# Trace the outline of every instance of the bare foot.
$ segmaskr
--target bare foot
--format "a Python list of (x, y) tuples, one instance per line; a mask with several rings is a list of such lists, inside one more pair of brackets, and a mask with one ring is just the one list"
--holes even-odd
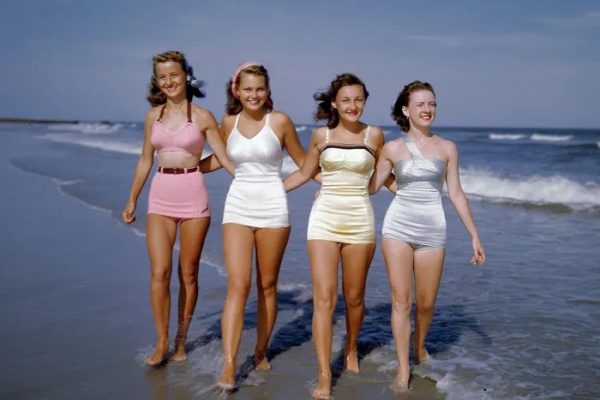
[(177, 362), (182, 362), (187, 360), (187, 355), (185, 349), (185, 344), (175, 345), (175, 351), (173, 355), (171, 356), (171, 360)]
[(232, 390), (235, 386), (235, 377), (236, 367), (234, 363), (230, 361), (226, 361), (224, 364), (223, 371), (217, 383), (218, 387), (224, 390)]
[(312, 398), (322, 400), (327, 400), (331, 399), (331, 374), (319, 374), (318, 381), (312, 393)]
[(415, 352), (415, 356), (417, 363), (422, 363), (427, 362), (430, 357), (426, 349), (424, 347), (417, 352)]
[(154, 352), (148, 357), (145, 360), (146, 365), (150, 367), (155, 368), (163, 366), (167, 362), (168, 346), (168, 341), (164, 343), (157, 343)]
[(346, 371), (357, 374), (360, 372), (359, 367), (358, 356), (356, 351), (351, 351), (346, 354), (344, 362), (344, 367)]
[(266, 356), (262, 355), (255, 354), (254, 359), (254, 369), (258, 371), (266, 371), (271, 369), (271, 366)]
[(390, 389), (395, 392), (402, 393), (409, 391), (409, 384), (410, 372), (401, 371), (399, 370), (395, 378), (389, 386)]

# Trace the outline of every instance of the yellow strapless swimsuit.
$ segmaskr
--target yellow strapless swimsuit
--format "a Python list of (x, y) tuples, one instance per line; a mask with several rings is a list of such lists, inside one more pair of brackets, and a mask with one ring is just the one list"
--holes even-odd
[(322, 185), (318, 196), (313, 205), (309, 219), (307, 236), (307, 240), (326, 240), (335, 242), (356, 244), (363, 243), (376, 243), (374, 215), (368, 191), (368, 184), (375, 165), (375, 158), (372, 150), (367, 146), (367, 142), (370, 126), (366, 130), (362, 145), (350, 145), (329, 143), (329, 129), (326, 133), (325, 145), (320, 154), (320, 163), (322, 175)]

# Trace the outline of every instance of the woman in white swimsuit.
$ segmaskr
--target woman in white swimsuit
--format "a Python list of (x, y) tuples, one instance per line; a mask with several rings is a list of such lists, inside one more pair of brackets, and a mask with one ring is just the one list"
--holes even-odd
[(224, 389), (235, 388), (236, 361), (243, 325), (245, 305), (250, 291), (252, 270), (253, 250), (256, 251), (256, 280), (258, 296), (257, 327), (257, 340), (254, 357), (254, 362), (256, 370), (269, 370), (270, 366), (267, 356), (268, 343), (275, 323), (277, 312), (276, 288), (280, 266), (290, 232), (286, 195), (280, 175), (284, 148), (298, 166), (302, 165), (305, 153), (298, 139), (294, 124), (286, 114), (273, 110), (267, 69), (257, 63), (245, 63), (236, 70), (227, 89), (228, 100), (226, 114), (220, 127), (225, 137), (227, 154), (235, 166), (235, 175), (225, 202), (222, 231), (225, 263), (228, 276), (227, 294), (222, 317), (222, 339), (224, 355), (224, 368), (218, 383)]

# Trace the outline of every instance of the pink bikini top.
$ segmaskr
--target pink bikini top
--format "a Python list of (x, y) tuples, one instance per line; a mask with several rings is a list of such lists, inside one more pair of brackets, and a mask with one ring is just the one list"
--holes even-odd
[(185, 125), (175, 131), (171, 131), (162, 124), (161, 119), (165, 110), (166, 104), (162, 107), (158, 118), (153, 125), (150, 138), (151, 143), (158, 153), (169, 151), (181, 151), (196, 155), (201, 155), (206, 141), (196, 124), (193, 123), (191, 117), (191, 102), (187, 103), (187, 116), (188, 120)]

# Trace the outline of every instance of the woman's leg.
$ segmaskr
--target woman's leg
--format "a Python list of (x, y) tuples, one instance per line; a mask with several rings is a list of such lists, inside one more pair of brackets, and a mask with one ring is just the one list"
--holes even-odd
[(290, 234), (290, 227), (280, 228), (259, 229), (255, 232), (256, 250), (257, 280), (256, 280), (258, 299), (257, 322), (257, 339), (255, 351), (255, 368), (258, 370), (267, 370), (271, 368), (267, 358), (267, 352), (269, 340), (273, 330), (277, 315), (277, 282), (281, 264), (284, 253)]
[(347, 337), (344, 355), (344, 363), (347, 371), (355, 373), (359, 373), (359, 369), (357, 347), (357, 342), (364, 315), (364, 300), (367, 275), (375, 250), (375, 244), (345, 244), (341, 246), (343, 291), (346, 309), (346, 321)]
[(170, 293), (169, 288), (172, 269), (172, 251), (175, 241), (177, 224), (174, 219), (150, 213), (147, 217), (146, 230), (146, 236), (147, 248), (151, 266), (150, 300), (157, 334), (155, 352), (146, 359), (147, 364), (153, 366), (159, 365), (166, 359), (168, 351), (168, 334), (170, 303)]
[(236, 360), (243, 326), (245, 305), (250, 291), (253, 245), (254, 247), (254, 233), (252, 228), (238, 224), (228, 223), (222, 225), (222, 229), (224, 252), (224, 260), (227, 271), (227, 293), (221, 320), (222, 338), (224, 357), (224, 367), (218, 384), (225, 388), (231, 388), (235, 385)]
[(182, 361), (186, 360), (185, 345), (187, 334), (196, 305), (198, 294), (198, 272), (201, 253), (210, 224), (210, 217), (204, 217), (185, 220), (180, 225), (180, 250), (178, 274), (180, 287), (179, 292), (178, 315), (178, 325), (177, 334), (175, 340), (175, 352), (172, 358), (175, 361)]
[(426, 359), (428, 355), (425, 345), (425, 341), (432, 319), (434, 312), (436, 298), (442, 275), (445, 252), (444, 248), (434, 248), (436, 249), (418, 250), (414, 252), (415, 293), (416, 307), (416, 311), (414, 316), (415, 322), (415, 330), (414, 339), (415, 357), (418, 362)]
[(409, 353), (411, 329), (410, 316), (410, 311), (412, 303), (413, 257), (413, 249), (406, 243), (392, 239), (383, 239), (382, 244), (384, 258), (391, 290), (392, 311), (391, 316), (391, 326), (396, 348), (398, 364), (398, 369), (396, 377), (391, 386), (393, 390), (404, 391), (408, 390), (410, 375)]
[(337, 298), (337, 283), (338, 277), (337, 272), (339, 261), (340, 244), (334, 242), (319, 240), (309, 240), (307, 244), (313, 289), (313, 308), (312, 335), (317, 357), (319, 374), (317, 384), (312, 394), (314, 398), (329, 398), (331, 393), (331, 369), (330, 365), (332, 341), (332, 320)]

